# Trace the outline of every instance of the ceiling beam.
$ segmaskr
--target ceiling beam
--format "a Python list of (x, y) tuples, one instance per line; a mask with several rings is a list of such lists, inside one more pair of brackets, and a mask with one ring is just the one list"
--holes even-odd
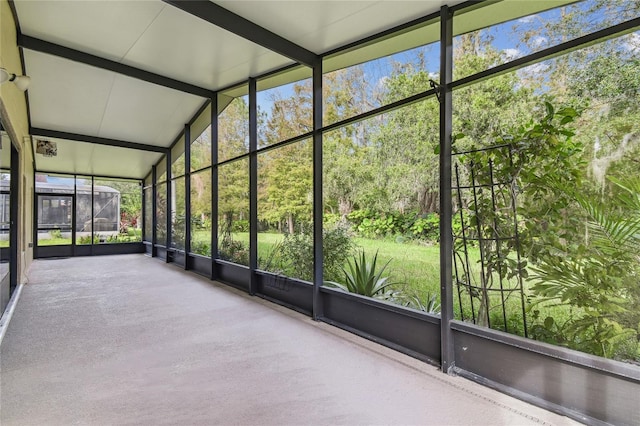
[(214, 95), (213, 91), (167, 77), (143, 70), (127, 65), (90, 54), (22, 34), (18, 34), (18, 46), (22, 48), (56, 56), (95, 67), (114, 72), (151, 83), (168, 88), (206, 98), (210, 98)]
[(72, 133), (47, 129), (30, 127), (29, 132), (32, 136), (37, 136), (61, 139), (72, 141), (83, 142), (116, 147), (132, 149), (165, 154), (169, 151), (169, 148), (132, 142), (86, 135)]
[(316, 54), (258, 25), (208, 0), (163, 0), (164, 2), (226, 30), (254, 43), (280, 54), (306, 66), (312, 67), (316, 64), (320, 57)]

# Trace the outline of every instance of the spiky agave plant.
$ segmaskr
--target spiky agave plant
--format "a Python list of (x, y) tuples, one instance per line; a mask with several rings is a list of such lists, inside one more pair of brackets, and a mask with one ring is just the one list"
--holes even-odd
[(377, 250), (372, 259), (368, 258), (364, 250), (348, 261), (348, 268), (341, 268), (344, 274), (345, 282), (341, 283), (332, 281), (326, 281), (325, 284), (339, 288), (345, 291), (371, 297), (380, 297), (385, 295), (387, 289), (395, 283), (389, 282), (389, 277), (383, 275), (391, 260), (387, 261), (381, 268), (378, 268), (377, 258), (378, 252)]

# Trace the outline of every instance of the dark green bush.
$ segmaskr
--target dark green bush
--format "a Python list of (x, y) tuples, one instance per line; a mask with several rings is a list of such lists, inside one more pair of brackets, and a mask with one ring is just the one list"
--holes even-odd
[(249, 265), (249, 249), (247, 245), (242, 242), (233, 239), (230, 234), (225, 234), (220, 242), (219, 249), (219, 255), (221, 259), (236, 263), (243, 265)]
[[(293, 234), (287, 234), (281, 244), (278, 258), (282, 272), (288, 276), (308, 281), (313, 281), (313, 237), (311, 233), (297, 233)], [(354, 246), (348, 232), (344, 227), (337, 226), (323, 231), (324, 275), (326, 280), (334, 280), (342, 275), (342, 267), (346, 259), (354, 252)]]
[(244, 233), (249, 232), (250, 227), (249, 222), (248, 220), (238, 220), (240, 219), (233, 221), (231, 228), (231, 232), (236, 233)]

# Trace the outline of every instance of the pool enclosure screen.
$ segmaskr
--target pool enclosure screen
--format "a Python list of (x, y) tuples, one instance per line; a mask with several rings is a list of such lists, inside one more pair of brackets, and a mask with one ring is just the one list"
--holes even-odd
[[(93, 178), (89, 176), (76, 176), (45, 174), (36, 174), (35, 210), (37, 217), (37, 234), (38, 248), (57, 246), (90, 246), (94, 244), (141, 242), (142, 226), (142, 190), (140, 181), (105, 179)], [(40, 256), (47, 251), (40, 250)]]
[[(29, 93), (34, 136), (58, 140), (59, 158), (35, 156), (36, 257), (95, 254), (115, 242), (134, 242), (148, 255), (285, 306), (439, 366), (445, 372), (461, 375), (578, 419), (640, 425), (637, 400), (640, 377), (640, 309), (638, 241), (640, 126), (640, 2), (598, 0), (402, 2), (287, 2), (248, 2), (186, 1), (108, 2), (127, 17), (133, 4), (149, 13), (149, 22), (131, 17), (131, 27), (146, 37), (129, 42), (126, 55), (105, 39), (101, 58), (83, 53), (100, 51), (77, 23), (97, 2), (65, 2), (68, 13), (60, 13), (51, 32), (34, 25), (63, 3), (15, 1), (19, 47), (24, 50), (24, 68), (39, 78)], [(94, 83), (106, 96), (89, 100), (99, 107), (84, 120), (72, 112), (54, 121), (41, 112), (58, 106), (40, 87), (61, 88), (60, 80), (80, 81), (100, 68)], [(329, 12), (343, 28), (321, 26), (318, 11)], [(371, 280), (353, 278), (357, 269), (373, 271)], [(124, 182), (95, 177), (100, 174), (140, 179)], [(220, 39), (233, 55), (216, 56)], [(125, 26), (105, 16), (105, 29)], [(68, 46), (57, 46), (64, 34), (74, 34)], [(150, 55), (152, 44), (168, 55)], [(85, 112), (87, 106), (78, 101), (73, 112)], [(58, 63), (67, 72), (47, 72)], [(120, 58), (118, 63), (103, 61), (107, 56)]]

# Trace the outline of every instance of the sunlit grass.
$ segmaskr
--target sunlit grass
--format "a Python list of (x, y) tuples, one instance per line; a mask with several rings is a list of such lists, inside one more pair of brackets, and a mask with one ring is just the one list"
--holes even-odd
[(383, 265), (389, 262), (387, 269), (392, 281), (399, 283), (394, 287), (407, 293), (423, 296), (427, 293), (433, 294), (439, 292), (440, 273), (439, 246), (431, 246), (410, 242), (398, 242), (387, 240), (379, 240), (363, 238), (354, 238), (353, 240), (358, 247), (370, 256), (378, 252), (378, 262)]
[(50, 246), (67, 245), (71, 245), (71, 238), (48, 238), (44, 239), (39, 239), (38, 242), (38, 246)]
[[(358, 250), (363, 250), (372, 258), (377, 251), (379, 266), (389, 262), (386, 270), (391, 280), (396, 283), (395, 288), (406, 294), (424, 298), (428, 295), (435, 295), (440, 300), (440, 249), (438, 245), (429, 245), (411, 241), (398, 241), (390, 239), (373, 239), (356, 237), (352, 239)], [(505, 294), (507, 325), (507, 331), (523, 334), (522, 302), (519, 289)], [(454, 282), (454, 310), (456, 318), (470, 320), (477, 316), (480, 303), (478, 296), (472, 299), (466, 290), (462, 290), (458, 299), (458, 290)], [(284, 238), (282, 233), (258, 233), (258, 257), (264, 261)], [(492, 327), (504, 330), (504, 317), (502, 311), (502, 298), (498, 292), (490, 292), (490, 315)], [(543, 320), (547, 315), (561, 320), (565, 320), (571, 314), (566, 306), (552, 306), (548, 303), (532, 308), (540, 311), (539, 315)], [(475, 285), (480, 285), (480, 256), (478, 248), (471, 247), (468, 252), (470, 265)], [(209, 241), (209, 231), (195, 231), (194, 238), (198, 241)], [(248, 245), (249, 241), (249, 233), (234, 233), (233, 238)], [(503, 281), (504, 288), (516, 288), (516, 278)], [(494, 288), (499, 288), (499, 279), (494, 275)], [(529, 324), (533, 321), (531, 312), (526, 313)], [(525, 280), (523, 284), (526, 298), (528, 284)], [(464, 313), (462, 318), (460, 304)]]

